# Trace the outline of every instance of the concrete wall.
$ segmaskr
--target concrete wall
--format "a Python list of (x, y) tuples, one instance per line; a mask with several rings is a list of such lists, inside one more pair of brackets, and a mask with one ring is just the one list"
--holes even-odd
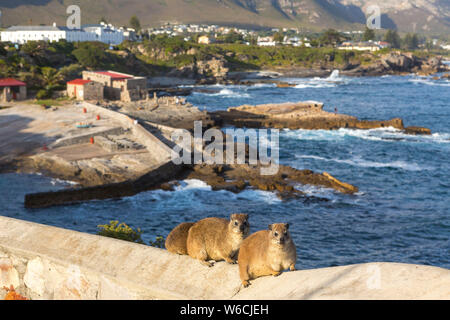
[[(278, 277), (264, 277), (253, 281), (249, 288), (241, 288), (237, 266), (221, 262), (210, 269), (189, 257), (172, 254), (165, 250), (109, 238), (57, 228), (0, 216), (0, 287), (13, 285), (17, 292), (31, 299), (450, 299), (450, 270), (428, 266), (391, 263), (372, 263), (283, 273)], [(0, 299), (7, 291), (0, 289)]]
[(152, 134), (141, 125), (135, 122), (135, 120), (124, 114), (117, 112), (98, 106), (85, 102), (84, 101), (84, 105), (89, 112), (93, 111), (99, 114), (105, 115), (108, 117), (120, 122), (126, 129), (131, 129), (134, 136), (140, 144), (144, 145), (149, 152), (153, 152), (157, 154), (162, 163), (169, 161), (171, 158), (171, 149)]

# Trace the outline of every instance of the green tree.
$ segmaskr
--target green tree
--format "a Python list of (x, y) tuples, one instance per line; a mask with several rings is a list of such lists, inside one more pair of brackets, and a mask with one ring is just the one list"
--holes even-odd
[(363, 37), (363, 41), (375, 40), (375, 34), (374, 30), (369, 28), (366, 25), (365, 33), (364, 31)]
[(101, 67), (104, 61), (107, 57), (105, 52), (106, 48), (107, 48), (105, 44), (98, 42), (82, 42), (77, 49), (75, 49), (72, 53), (78, 61), (83, 67), (92, 68), (97, 68)]
[(417, 34), (413, 33), (415, 34), (407, 33), (409, 34), (406, 34), (403, 40), (403, 44), (406, 49), (413, 50), (418, 48), (419, 41), (418, 38)]
[(320, 36), (318, 40), (321, 46), (322, 45), (336, 45), (348, 39), (346, 36), (337, 31), (333, 29), (328, 29)]
[(62, 77), (59, 73), (57, 69), (50, 67), (42, 67), (41, 70), (41, 77), (44, 83), (44, 84), (47, 88), (51, 88), (57, 86), (62, 79)]
[(242, 42), (243, 40), (243, 36), (238, 33), (234, 31), (227, 33), (223, 38), (223, 42), (228, 43), (233, 43)]
[(277, 43), (282, 43), (284, 38), (284, 36), (282, 32), (276, 32), (273, 36), (274, 41)]
[(131, 28), (135, 29), (136, 32), (139, 32), (141, 29), (141, 25), (139, 19), (138, 20), (137, 16), (133, 15), (130, 19), (129, 23), (131, 27)]
[(400, 48), (401, 44), (401, 40), (397, 32), (394, 30), (388, 29), (384, 36), (384, 41), (389, 42), (392, 48)]

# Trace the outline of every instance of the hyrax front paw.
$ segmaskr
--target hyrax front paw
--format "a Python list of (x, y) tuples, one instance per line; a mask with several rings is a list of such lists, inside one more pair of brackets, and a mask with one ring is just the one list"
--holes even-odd
[(235, 259), (227, 257), (226, 259), (225, 257), (225, 261), (230, 264), (235, 264), (237, 263), (237, 259)]
[(245, 281), (242, 281), (243, 287), (244, 285), (244, 288), (248, 287), (250, 284), (251, 283), (247, 280), (243, 280)]
[(280, 275), (282, 273), (279, 271), (273, 271), (272, 274), (275, 278), (276, 277)]
[(201, 261), (202, 264), (208, 267), (210, 267), (214, 266), (214, 262), (206, 261)]

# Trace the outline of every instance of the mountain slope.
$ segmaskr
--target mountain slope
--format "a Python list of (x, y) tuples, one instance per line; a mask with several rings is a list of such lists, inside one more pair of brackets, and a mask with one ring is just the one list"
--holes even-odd
[(356, 27), (360, 30), (366, 21), (366, 8), (372, 3), (376, 3), (380, 6), (382, 14), (382, 28), (397, 28), (402, 31), (431, 32), (445, 33), (450, 31), (450, 1), (446, 0), (329, 0), (94, 0), (0, 0), (0, 7), (3, 26), (22, 24), (50, 24), (54, 22), (64, 24), (66, 20), (66, 8), (72, 4), (80, 5), (82, 17), (82, 23), (97, 23), (102, 16), (117, 25), (126, 25), (132, 15), (137, 15), (143, 26), (157, 26), (164, 22), (235, 24), (246, 26), (295, 27), (314, 29), (321, 29), (329, 27), (347, 29)]

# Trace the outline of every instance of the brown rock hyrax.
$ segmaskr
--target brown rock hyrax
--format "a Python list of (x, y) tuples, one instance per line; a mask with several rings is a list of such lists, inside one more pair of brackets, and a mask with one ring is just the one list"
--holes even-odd
[(186, 243), (189, 229), (195, 224), (192, 222), (186, 222), (180, 224), (173, 229), (169, 234), (166, 239), (165, 244), (166, 249), (170, 252), (177, 254), (183, 255), (187, 255), (187, 248)]
[(206, 218), (197, 222), (189, 229), (187, 241), (187, 249), (188, 253), (192, 258), (200, 260), (204, 264), (208, 266), (214, 265), (209, 260), (219, 261), (224, 260), (230, 263), (236, 263), (237, 253), (242, 242), (249, 232), (248, 214), (231, 214), (230, 220), (214, 217)]
[(279, 276), (283, 270), (289, 269), (294, 272), (297, 255), (296, 254), (296, 248), (288, 230), (290, 225), (286, 223), (269, 224), (269, 230), (262, 230), (254, 233), (244, 240), (240, 248), (238, 257), (240, 277), (245, 288), (250, 284), (249, 280), (268, 275)]

